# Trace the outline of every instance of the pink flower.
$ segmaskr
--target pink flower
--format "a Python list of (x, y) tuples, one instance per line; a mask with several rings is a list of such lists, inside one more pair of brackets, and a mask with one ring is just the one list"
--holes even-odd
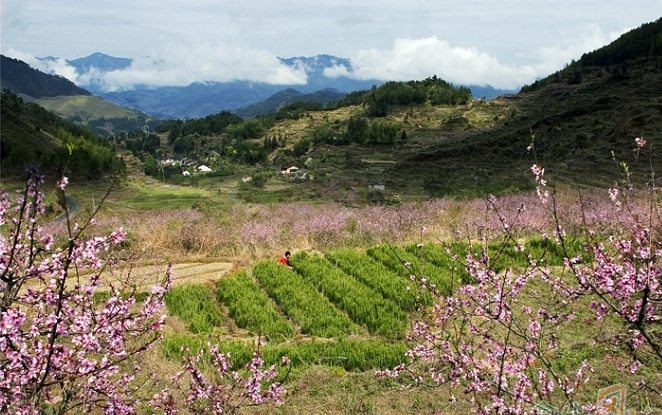
[(60, 190), (65, 190), (66, 187), (69, 182), (68, 178), (64, 176), (62, 176), (62, 177), (58, 183), (58, 188), (62, 189)]

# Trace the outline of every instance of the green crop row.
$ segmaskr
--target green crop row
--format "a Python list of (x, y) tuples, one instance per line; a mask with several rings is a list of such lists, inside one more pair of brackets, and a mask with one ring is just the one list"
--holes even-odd
[[(551, 266), (562, 266), (565, 256), (561, 246), (551, 239), (534, 238), (524, 242), (523, 248), (512, 241), (507, 241), (503, 243), (492, 243), (487, 246), (487, 253), (490, 259), (490, 265), (494, 271), (500, 272), (507, 268), (514, 267), (524, 268), (530, 265), (531, 260)], [(449, 244), (439, 244), (429, 243), (422, 245), (408, 245), (405, 249), (410, 253), (422, 258), (438, 267), (458, 275), (464, 283), (470, 283), (470, 277), (464, 269), (464, 265), (467, 255), (470, 251), (474, 257), (479, 258), (483, 255), (483, 247), (479, 243), (470, 247), (467, 243), (456, 242)], [(567, 238), (566, 243), (568, 251), (568, 256), (573, 257), (583, 253), (583, 242), (576, 238)], [(457, 261), (452, 258), (456, 257)]]
[(365, 325), (370, 333), (386, 336), (392, 338), (404, 338), (407, 325), (407, 314), (394, 303), (384, 298), (377, 292), (347, 274), (323, 258), (317, 255), (309, 255), (305, 252), (301, 252), (292, 257), (292, 264), (295, 270), (302, 275), (313, 284), (328, 298), (351, 317), (356, 323)]
[[(468, 245), (464, 243), (455, 242), (448, 245), (443, 245), (432, 243), (406, 245), (405, 250), (418, 258), (418, 262), (427, 262), (440, 269), (446, 271), (450, 275), (455, 275), (464, 283), (471, 283), (471, 277), (464, 267), (466, 256), (468, 252)], [(472, 251), (475, 255), (479, 255), (481, 251), (481, 246), (472, 246)], [(454, 257), (458, 258), (455, 261)]]
[(395, 272), (408, 277), (415, 275), (418, 281), (424, 281), (428, 284), (433, 284), (441, 295), (450, 295), (454, 289), (458, 287), (462, 283), (459, 278), (453, 274), (450, 270), (441, 268), (432, 263), (425, 260), (425, 258), (407, 251), (403, 247), (384, 245), (379, 245), (366, 250), (369, 255)]
[(423, 292), (424, 299), (416, 298), (421, 294), (417, 289), (417, 284), (387, 268), (383, 263), (379, 262), (368, 256), (349, 248), (342, 248), (324, 254), (326, 258), (337, 267), (378, 292), (385, 298), (392, 301), (405, 311), (415, 311), (422, 304), (430, 303), (429, 292)]
[(269, 298), (248, 275), (246, 271), (242, 270), (218, 281), (217, 286), (218, 299), (228, 306), (230, 315), (238, 326), (249, 330), (257, 334), (265, 336), (268, 340), (277, 341), (293, 338), (294, 332), (292, 325), (278, 312)]
[(253, 269), (254, 276), (290, 319), (300, 327), (301, 333), (322, 337), (337, 337), (360, 333), (361, 329), (356, 325), (343, 313), (338, 309), (308, 281), (303, 279), (300, 275), (279, 263), (274, 261), (263, 261), (256, 264)]
[[(407, 358), (405, 354), (409, 348), (405, 342), (393, 342), (375, 339), (362, 340), (358, 339), (341, 339), (334, 340), (311, 341), (270, 345), (265, 345), (260, 348), (266, 365), (279, 364), (283, 356), (289, 357), (292, 366), (323, 365), (341, 367), (349, 371), (362, 371), (391, 368), (405, 362)], [(165, 335), (161, 350), (165, 357), (175, 360), (181, 359), (181, 350), (183, 346), (189, 347), (190, 352), (195, 353), (202, 348), (208, 351), (208, 343), (215, 343), (214, 339), (182, 334)], [(236, 341), (219, 342), (219, 350), (224, 353), (230, 353), (230, 360), (236, 370), (243, 367), (252, 359), (255, 344)]]
[(171, 314), (178, 316), (181, 320), (188, 324), (188, 328), (194, 333), (205, 333), (213, 331), (215, 328), (221, 326), (222, 320), (221, 312), (214, 299), (211, 290), (203, 286), (197, 285), (188, 285), (175, 287), (165, 295), (164, 299), (167, 307)]

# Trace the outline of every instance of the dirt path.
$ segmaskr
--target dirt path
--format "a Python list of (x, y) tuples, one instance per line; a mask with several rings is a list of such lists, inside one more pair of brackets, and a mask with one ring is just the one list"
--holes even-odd
[[(125, 287), (135, 287), (137, 292), (150, 292), (153, 285), (163, 282), (167, 268), (167, 263), (155, 265), (136, 265), (129, 267), (118, 266), (106, 269), (101, 275), (100, 291), (108, 290), (111, 285), (118, 288)], [(174, 270), (173, 286), (190, 285), (212, 285), (234, 268), (235, 264), (228, 262), (187, 262), (185, 263), (175, 263)], [(84, 284), (87, 280), (88, 273), (81, 273), (78, 278), (70, 274), (66, 286), (71, 288), (78, 284)], [(34, 288), (41, 284), (39, 280), (33, 279), (26, 282), (22, 289)]]
[[(186, 263), (175, 263), (173, 284), (174, 286), (187, 285), (200, 285), (213, 284), (230, 271), (235, 265), (229, 262), (188, 262)], [(155, 265), (135, 266), (129, 269), (123, 269), (116, 272), (108, 272), (102, 277), (106, 282), (111, 283), (118, 281), (130, 281), (137, 286), (139, 290), (143, 290), (148, 291), (152, 285), (163, 280), (167, 266), (164, 264)]]
[(234, 267), (234, 263), (222, 262), (215, 262), (211, 263), (189, 263), (175, 264), (174, 270), (175, 274), (174, 285), (193, 284), (200, 285), (215, 282)]

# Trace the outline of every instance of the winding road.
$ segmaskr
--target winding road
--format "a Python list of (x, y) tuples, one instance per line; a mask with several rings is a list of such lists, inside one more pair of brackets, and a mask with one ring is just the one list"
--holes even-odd
[(65, 196), (65, 200), (67, 205), (68, 216), (66, 212), (56, 217), (53, 221), (55, 222), (59, 222), (63, 221), (67, 219), (67, 217), (71, 217), (75, 215), (81, 208), (80, 203), (74, 199), (68, 196)]

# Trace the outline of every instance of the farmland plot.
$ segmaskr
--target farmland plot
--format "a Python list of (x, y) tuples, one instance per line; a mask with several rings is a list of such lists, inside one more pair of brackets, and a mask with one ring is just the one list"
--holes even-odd
[[(414, 311), (419, 307), (422, 299), (417, 298), (419, 294), (415, 288), (415, 284), (408, 279), (388, 268), (383, 264), (366, 255), (349, 248), (343, 248), (326, 253), (325, 256), (334, 265), (376, 291), (380, 293), (383, 297), (392, 301), (405, 311), (409, 312)], [(429, 303), (429, 293), (423, 293), (427, 298)]]
[(216, 286), (218, 299), (228, 306), (230, 315), (237, 325), (261, 336), (265, 336), (267, 340), (277, 341), (291, 338), (294, 334), (294, 330), (290, 323), (278, 312), (269, 298), (248, 275), (246, 271), (242, 270), (226, 278), (219, 280)]
[(217, 327), (221, 326), (222, 318), (219, 308), (213, 299), (213, 295), (210, 289), (204, 286), (196, 285), (186, 285), (182, 286), (174, 287), (171, 292), (167, 293), (165, 297), (165, 303), (171, 313), (177, 316), (188, 325), (188, 329), (194, 334), (205, 333), (209, 333), (215, 331)]
[(347, 316), (338, 309), (307, 280), (303, 278), (297, 273), (276, 262), (270, 261), (264, 261), (255, 265), (253, 272), (255, 277), (282, 309), (285, 314), (300, 327), (301, 333), (319, 337), (336, 337), (362, 333), (362, 329), (351, 321)]
[(448, 295), (462, 283), (458, 276), (453, 275), (449, 270), (440, 268), (431, 262), (426, 261), (424, 257), (413, 254), (398, 246), (378, 245), (367, 250), (368, 255), (381, 262), (393, 271), (405, 276), (410, 277), (415, 276), (418, 281), (435, 288), (442, 295)]
[(292, 263), (296, 271), (302, 274), (304, 278), (313, 284), (328, 298), (351, 317), (356, 323), (365, 325), (370, 333), (385, 336), (391, 338), (404, 338), (407, 322), (407, 317), (404, 311), (391, 301), (387, 300), (378, 293), (341, 270), (322, 257), (301, 252), (292, 258)]
[[(286, 355), (297, 365), (321, 364), (362, 371), (378, 368), (392, 367), (405, 361), (408, 313), (416, 312), (424, 305), (429, 305), (431, 296), (428, 291), (418, 289), (418, 283), (409, 279), (410, 274), (416, 272), (447, 290), (451, 279), (448, 264), (443, 268), (436, 266), (435, 256), (447, 255), (438, 247), (431, 247), (419, 252), (383, 246), (373, 248), (364, 253), (342, 248), (323, 255), (300, 252), (292, 257), (292, 270), (273, 260), (257, 262), (253, 267), (252, 273), (242, 270), (226, 276), (219, 274), (215, 279), (208, 275), (204, 285), (180, 284), (171, 293), (167, 304), (170, 311), (186, 324), (190, 333), (171, 333), (166, 336), (163, 352), (168, 358), (178, 358), (182, 345), (194, 350), (209, 347), (209, 343), (217, 343), (223, 352), (230, 352), (236, 365), (250, 359), (257, 337), (264, 341), (261, 347), (265, 360), (271, 364)], [(227, 335), (222, 324), (229, 319), (249, 333)], [(199, 266), (178, 267), (181, 274), (197, 274)], [(415, 261), (419, 268), (402, 266), (405, 261)]]

